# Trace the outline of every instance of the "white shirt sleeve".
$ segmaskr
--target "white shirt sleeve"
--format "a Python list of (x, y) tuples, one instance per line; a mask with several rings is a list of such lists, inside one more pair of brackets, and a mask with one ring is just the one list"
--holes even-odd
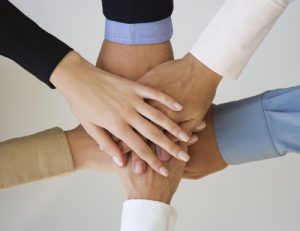
[(226, 0), (215, 16), (204, 30), (190, 52), (193, 55), (204, 64), (217, 73), (222, 76), (237, 79), (249, 60), (277, 20), (292, 0)]
[(177, 218), (177, 213), (175, 209), (167, 204), (156, 201), (146, 200), (126, 200), (123, 205), (121, 227), (121, 231), (173, 231), (174, 229)]

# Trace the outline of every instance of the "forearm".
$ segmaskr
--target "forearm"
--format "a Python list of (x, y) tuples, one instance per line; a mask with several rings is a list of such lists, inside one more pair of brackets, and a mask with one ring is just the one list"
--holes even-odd
[(1, 33), (0, 40), (0, 54), (11, 59), (20, 65), (39, 79), (51, 87), (54, 87), (49, 81), (50, 76), (55, 68), (65, 55), (71, 51), (72, 49), (61, 41), (45, 31), (8, 1), (6, 0), (0, 0), (0, 29)]
[(162, 63), (173, 59), (173, 52), (172, 47), (170, 42), (160, 43), (162, 44), (144, 45), (130, 45), (114, 43), (106, 40), (102, 43), (102, 47), (97, 62), (97, 66), (111, 73), (122, 76), (128, 79), (134, 80), (138, 79), (149, 70), (158, 65)]
[(238, 101), (226, 103), (215, 107), (213, 118), (214, 128), (219, 149), (225, 161), (229, 164), (239, 164), (252, 161), (256, 161), (270, 158), (279, 157), (291, 152), (300, 153), (300, 147), (299, 143), (300, 133), (300, 122), (299, 117), (300, 109), (299, 105), (300, 87), (296, 86), (291, 88), (272, 90), (259, 95)]
[(0, 143), (0, 188), (6, 188), (38, 180), (56, 176), (68, 174), (74, 170), (73, 165), (72, 156), (69, 148), (68, 141), (63, 131), (59, 128), (53, 128), (42, 132), (28, 136), (13, 139), (6, 141)]
[(285, 10), (289, 3), (294, 0), (246, 0), (242, 1), (236, 0), (226, 0), (214, 17), (203, 31), (193, 48), (191, 49), (191, 53), (200, 61), (212, 70), (222, 76), (237, 79), (251, 58), (252, 56), (268, 34), (277, 20)]

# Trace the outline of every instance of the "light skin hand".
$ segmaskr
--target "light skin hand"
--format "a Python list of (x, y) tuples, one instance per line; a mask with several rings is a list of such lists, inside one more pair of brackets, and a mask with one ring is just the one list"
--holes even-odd
[(169, 139), (155, 124), (164, 129), (183, 141), (188, 141), (189, 137), (178, 125), (158, 110), (146, 103), (145, 99), (153, 100), (168, 107), (170, 110), (179, 111), (183, 108), (174, 99), (159, 91), (107, 72), (95, 67), (82, 58), (75, 52), (70, 52), (60, 63), (51, 76), (50, 80), (65, 96), (68, 100), (72, 110), (90, 136), (97, 142), (101, 149), (108, 153), (119, 166), (124, 166), (125, 159), (119, 147), (113, 140), (110, 134), (114, 135), (124, 142), (154, 169), (159, 173), (164, 174), (165, 172), (161, 162), (146, 143), (142, 137), (149, 139), (154, 143), (160, 146), (177, 158), (181, 158), (183, 153), (187, 158), (188, 156), (180, 147)]
[(162, 203), (170, 204), (172, 198), (181, 180), (185, 164), (185, 163), (176, 159), (172, 157), (169, 161), (164, 163), (166, 168), (170, 169), (169, 177), (164, 177), (158, 174), (150, 168), (147, 168), (143, 175), (137, 175), (133, 173), (130, 167), (131, 165), (131, 158), (129, 158), (129, 165), (125, 168), (119, 168), (114, 165), (114, 169), (119, 177), (120, 180), (125, 190), (128, 199), (143, 199), (164, 202)]
[[(102, 47), (97, 64), (100, 67), (117, 75), (121, 75), (132, 80), (136, 80), (146, 72), (159, 64), (173, 59), (172, 49), (170, 43), (159, 44), (155, 45), (129, 46), (112, 43), (105, 41)], [(184, 178), (191, 179), (197, 179), (217, 171), (224, 169), (227, 165), (223, 159), (218, 149), (212, 124), (211, 109), (206, 114), (205, 119), (207, 126), (201, 133), (197, 133), (198, 139), (194, 140), (195, 144), (190, 146), (188, 150), (191, 157), (185, 168), (184, 174)], [(86, 132), (81, 126), (72, 130), (65, 132), (69, 141), (75, 169), (77, 170), (88, 169), (95, 169), (101, 171), (112, 171), (112, 165), (111, 158), (104, 152), (99, 149), (97, 144)], [(167, 153), (167, 156), (159, 157), (165, 161), (171, 157)], [(140, 167), (146, 169), (144, 162)], [(200, 131), (204, 128), (202, 127)]]
[(69, 131), (65, 131), (66, 136), (68, 140), (69, 145), (72, 156), (73, 164), (75, 170), (93, 169), (100, 171), (112, 171), (112, 162), (110, 156), (105, 152), (100, 150), (96, 141), (89, 136), (82, 126), (79, 126)]
[[(142, 76), (141, 80), (145, 80), (149, 85), (157, 87), (164, 91), (168, 91), (176, 97), (182, 98), (182, 92), (177, 88), (184, 84), (183, 78), (178, 74), (176, 77), (178, 81), (172, 82), (172, 79), (168, 78), (164, 74), (165, 69), (164, 64), (160, 65), (159, 68), (154, 68), (161, 63), (172, 64), (173, 56), (172, 48), (170, 43), (151, 45), (143, 45), (131, 46), (104, 41), (97, 64), (97, 66), (117, 75), (121, 75), (132, 80), (138, 80)], [(187, 119), (191, 119), (187, 122), (182, 123), (182, 127), (187, 130), (199, 126), (200, 114), (195, 113), (195, 108), (193, 104), (188, 104), (188, 108), (184, 108), (182, 112), (173, 114), (168, 110), (162, 108), (168, 115), (173, 116), (175, 120), (179, 121)], [(186, 65), (183, 61), (176, 61), (176, 65), (179, 70), (186, 68), (192, 73), (197, 72), (193, 70), (192, 66), (196, 64), (199, 65), (199, 62), (187, 57), (186, 59), (193, 64)], [(136, 174), (142, 174), (142, 170), (147, 168), (141, 159), (134, 158), (132, 168), (138, 170)], [(166, 160), (169, 158), (169, 154), (165, 152), (161, 152), (159, 156), (161, 160)], [(205, 72), (204, 67), (202, 72), (206, 74), (207, 77), (214, 77), (210, 71)], [(154, 71), (157, 69), (162, 69), (162, 76), (154, 74), (160, 72)], [(189, 75), (185, 76), (185, 82), (191, 83)], [(197, 75), (197, 84), (204, 82), (201, 78), (200, 81)], [(196, 97), (192, 98), (192, 103), (197, 103)], [(126, 152), (128, 148), (126, 150), (126, 145), (121, 145)], [(220, 81), (220, 77), (218, 76), (217, 82)], [(183, 111), (186, 115), (180, 115)], [(134, 165), (138, 164), (137, 169)], [(193, 83), (190, 87), (195, 86)], [(188, 98), (184, 98), (184, 100), (188, 100)], [(192, 113), (192, 117), (188, 115)], [(189, 117), (184, 118), (187, 115)]]
[[(190, 161), (186, 164), (183, 175), (183, 178), (190, 179), (198, 179), (218, 171), (222, 170), (228, 166), (228, 165), (223, 159), (218, 149), (213, 127), (212, 122), (212, 107), (207, 113), (205, 117), (206, 127), (203, 131), (197, 133), (198, 139), (187, 148), (191, 156)], [(86, 132), (80, 125), (76, 128), (65, 132), (68, 139), (73, 159), (75, 170), (92, 169), (103, 171), (112, 171), (113, 169), (111, 159), (107, 154), (99, 149), (97, 144)], [(146, 169), (146, 165), (142, 164), (142, 167), (137, 163), (137, 167), (143, 168), (143, 173)], [(160, 158), (167, 160), (171, 157), (170, 156)], [(137, 159), (137, 156), (133, 154), (133, 159)], [(160, 149), (158, 153), (163, 153)], [(135, 164), (131, 166), (134, 168)], [(138, 160), (135, 161), (139, 163)]]

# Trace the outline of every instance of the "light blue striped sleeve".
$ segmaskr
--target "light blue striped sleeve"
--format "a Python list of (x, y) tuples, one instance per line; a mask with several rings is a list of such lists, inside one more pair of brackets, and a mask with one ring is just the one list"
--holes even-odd
[(171, 16), (162, 20), (153, 22), (143, 23), (130, 24), (113, 21), (106, 19), (105, 26), (105, 39), (112, 42), (131, 45), (153, 44), (157, 44), (166, 42), (170, 40), (173, 34), (173, 30)]
[(300, 86), (269, 91), (257, 96), (245, 99), (239, 101), (231, 102), (215, 106), (213, 113), (213, 124), (219, 149), (224, 160), (229, 164), (239, 164), (247, 162), (255, 161), (282, 156), (288, 153), (300, 153)]

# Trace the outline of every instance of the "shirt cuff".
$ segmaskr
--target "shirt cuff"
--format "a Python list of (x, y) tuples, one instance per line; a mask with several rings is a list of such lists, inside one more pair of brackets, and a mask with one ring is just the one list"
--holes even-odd
[(225, 2), (215, 16), (204, 30), (196, 43), (190, 51), (198, 60), (217, 73), (222, 76), (237, 79), (242, 71), (245, 67), (253, 54), (259, 46), (274, 24), (279, 17), (284, 11), (291, 0), (276, 0), (226, 0)]
[(271, 138), (262, 103), (263, 94), (250, 98), (234, 102), (227, 103), (215, 106), (213, 113), (213, 124), (219, 149), (224, 160), (229, 164), (237, 164), (271, 158), (280, 156), (275, 147)]
[(122, 218), (121, 231), (170, 231), (174, 230), (175, 225), (177, 218), (177, 213), (175, 209), (167, 204), (156, 201), (146, 200), (141, 200), (135, 199), (137, 200), (129, 200), (125, 201), (123, 205)]
[(0, 142), (0, 189), (10, 187), (43, 179), (68, 174), (74, 171), (72, 157), (67, 138), (63, 130), (59, 128), (54, 128), (32, 135)]
[(105, 39), (112, 42), (131, 45), (156, 44), (162, 43), (166, 42), (170, 40), (173, 34), (173, 30), (171, 16), (162, 20), (153, 22), (146, 23), (142, 23), (130, 24), (114, 21), (106, 19), (105, 26)]

